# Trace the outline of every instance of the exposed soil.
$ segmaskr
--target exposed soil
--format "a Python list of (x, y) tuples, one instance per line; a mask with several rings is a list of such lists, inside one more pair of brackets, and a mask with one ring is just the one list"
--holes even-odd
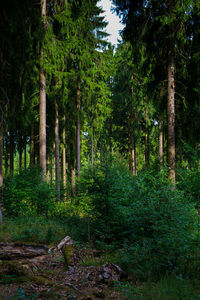
[(98, 266), (83, 266), (82, 261), (86, 258), (98, 256), (97, 251), (83, 248), (77, 248), (73, 252), (71, 264), (67, 266), (62, 253), (58, 251), (52, 254), (43, 255), (33, 258), (13, 260), (0, 260), (0, 299), (24, 299), (28, 300), (33, 299), (112, 299), (123, 299), (123, 298), (114, 287), (114, 282), (120, 280), (123, 275), (122, 270), (116, 265), (108, 263)]

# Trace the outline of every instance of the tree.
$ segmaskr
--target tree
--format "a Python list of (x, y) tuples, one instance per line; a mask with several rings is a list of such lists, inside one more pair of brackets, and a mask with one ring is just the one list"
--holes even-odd
[[(43, 65), (43, 60), (44, 56), (42, 47), (41, 45), (40, 56), (40, 114), (39, 112), (40, 118), (39, 141), (40, 149), (40, 165), (42, 169), (42, 175), (43, 181), (46, 181), (46, 82), (45, 73)], [(42, 30), (45, 30), (46, 22), (46, 0), (41, 0), (41, 15), (42, 21), (44, 25), (44, 29)]]

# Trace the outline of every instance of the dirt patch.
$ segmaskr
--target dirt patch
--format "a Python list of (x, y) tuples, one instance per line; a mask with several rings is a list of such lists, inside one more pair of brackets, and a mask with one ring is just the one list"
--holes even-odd
[(59, 251), (55, 253), (36, 257), (31, 259), (27, 259), (18, 261), (0, 261), (0, 299), (24, 299), (28, 300), (39, 299), (105, 299), (123, 299), (113, 287), (113, 282), (121, 279), (123, 272), (118, 266), (109, 263), (99, 266), (83, 266), (81, 263), (86, 256), (94, 258), (97, 253), (95, 250), (88, 250), (84, 248), (78, 249), (76, 246), (71, 265), (67, 266), (62, 253)]

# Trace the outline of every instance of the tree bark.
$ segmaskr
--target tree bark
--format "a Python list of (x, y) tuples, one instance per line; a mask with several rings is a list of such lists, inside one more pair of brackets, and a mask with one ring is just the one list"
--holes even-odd
[[(167, 152), (168, 162), (169, 171), (168, 176), (169, 180), (175, 185), (175, 87), (174, 66), (174, 41), (173, 43), (174, 27), (172, 22), (169, 27), (169, 30), (172, 35), (171, 42), (169, 46), (168, 59), (168, 104), (167, 108), (168, 118), (168, 154)], [(173, 0), (169, 0), (169, 17), (170, 15), (171, 17), (174, 6), (174, 2)]]
[[(42, 65), (43, 65), (43, 59), (44, 53), (43, 55), (43, 51), (41, 48), (40, 57), (40, 122), (39, 137), (40, 157), (40, 165), (42, 169), (42, 180), (46, 182), (46, 81), (44, 69)], [(42, 18), (46, 18), (46, 0), (41, 0), (41, 14)], [(44, 22), (43, 20), (44, 24), (45, 26), (45, 20)]]
[(9, 154), (8, 139), (8, 131), (7, 126), (6, 124), (5, 133), (5, 151), (6, 149), (5, 154), (5, 178), (7, 178), (8, 174), (8, 166)]
[(164, 143), (163, 140), (164, 142), (163, 135), (163, 121), (164, 120), (160, 119), (159, 126), (159, 157), (160, 165), (163, 166), (163, 157), (164, 153), (163, 148)]
[(62, 155), (63, 175), (63, 186), (65, 190), (66, 188), (66, 115), (64, 115), (63, 120), (63, 131), (62, 135), (63, 143), (63, 151)]
[(0, 223), (2, 223), (2, 214), (3, 198), (3, 109), (1, 106), (0, 115)]
[(56, 182), (57, 195), (57, 199), (60, 203), (60, 160), (59, 143), (59, 118), (58, 105), (57, 98), (55, 98), (55, 164)]
[(23, 169), (22, 168), (22, 158), (23, 152), (22, 141), (22, 137), (20, 133), (19, 142), (19, 170)]
[(77, 174), (80, 178), (80, 104), (81, 106), (80, 97), (80, 79), (79, 79), (77, 90)]
[(72, 137), (70, 145), (70, 165), (71, 181), (71, 196), (74, 197), (75, 195), (75, 173), (74, 158), (74, 144), (73, 137)]
[(133, 128), (132, 127), (130, 132), (131, 148), (131, 158), (132, 168), (132, 172), (133, 176), (136, 176), (137, 173), (136, 168), (136, 152), (135, 141), (135, 137)]
[(91, 158), (92, 168), (94, 165), (94, 128), (92, 127), (91, 142)]

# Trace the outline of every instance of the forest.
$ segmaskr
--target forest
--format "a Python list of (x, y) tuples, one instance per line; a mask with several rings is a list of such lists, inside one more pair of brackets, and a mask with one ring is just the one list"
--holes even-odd
[(108, 42), (106, 30), (107, 23), (98, 0), (7, 0), (0, 3), (0, 299), (81, 299), (184, 300), (200, 299), (200, 94), (200, 11), (200, 0), (111, 0), (113, 13), (118, 15), (125, 27), (121, 34), (122, 40), (116, 47)]

